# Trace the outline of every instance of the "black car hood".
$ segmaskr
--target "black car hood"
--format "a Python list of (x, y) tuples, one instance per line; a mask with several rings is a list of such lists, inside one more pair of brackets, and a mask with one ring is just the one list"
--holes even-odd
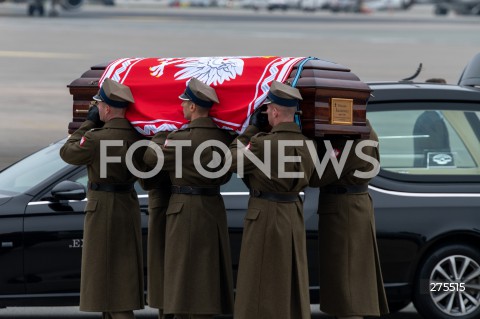
[(12, 198), (11, 195), (8, 195), (0, 193), (0, 206), (6, 203)]

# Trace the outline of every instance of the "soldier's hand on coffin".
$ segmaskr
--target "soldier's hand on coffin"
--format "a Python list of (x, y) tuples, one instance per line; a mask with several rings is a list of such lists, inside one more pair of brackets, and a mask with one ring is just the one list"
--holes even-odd
[(250, 119), (250, 124), (255, 126), (259, 129), (261, 130), (265, 130), (269, 125), (268, 119), (268, 115), (265, 113), (266, 109), (264, 105), (263, 105), (259, 107), (258, 107), (251, 116)]
[(94, 122), (96, 127), (102, 127), (104, 124), (104, 122), (100, 120), (99, 112), (98, 107), (97, 105), (91, 105), (88, 111), (87, 117), (86, 119), (91, 121)]

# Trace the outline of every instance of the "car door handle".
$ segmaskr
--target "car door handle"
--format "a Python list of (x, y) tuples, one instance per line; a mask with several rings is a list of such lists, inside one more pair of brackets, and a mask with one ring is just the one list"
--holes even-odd
[(2, 242), (1, 244), (1, 248), (12, 248), (13, 246), (13, 242)]

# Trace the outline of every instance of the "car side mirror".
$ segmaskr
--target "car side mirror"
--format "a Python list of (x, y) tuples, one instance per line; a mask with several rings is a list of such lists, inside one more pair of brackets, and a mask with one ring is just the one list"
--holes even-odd
[(53, 198), (57, 200), (81, 200), (85, 199), (86, 195), (86, 191), (84, 185), (77, 182), (67, 181), (63, 181), (52, 188), (51, 192)]

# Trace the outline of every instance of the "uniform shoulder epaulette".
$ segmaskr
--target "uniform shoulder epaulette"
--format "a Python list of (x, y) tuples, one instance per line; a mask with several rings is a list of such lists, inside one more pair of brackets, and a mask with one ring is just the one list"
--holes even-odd
[(175, 133), (177, 133), (185, 131), (190, 128), (186, 127), (184, 128), (180, 128), (173, 131), (172, 130), (170, 134)]
[(186, 136), (182, 136), (183, 131), (184, 133), (183, 129), (179, 129), (179, 130), (172, 131), (166, 138), (164, 142), (162, 147), (167, 147), (169, 141), (173, 141), (184, 140)]
[(273, 133), (267, 132), (260, 132), (256, 134), (255, 133), (254, 137), (259, 138), (268, 136), (272, 134)]

